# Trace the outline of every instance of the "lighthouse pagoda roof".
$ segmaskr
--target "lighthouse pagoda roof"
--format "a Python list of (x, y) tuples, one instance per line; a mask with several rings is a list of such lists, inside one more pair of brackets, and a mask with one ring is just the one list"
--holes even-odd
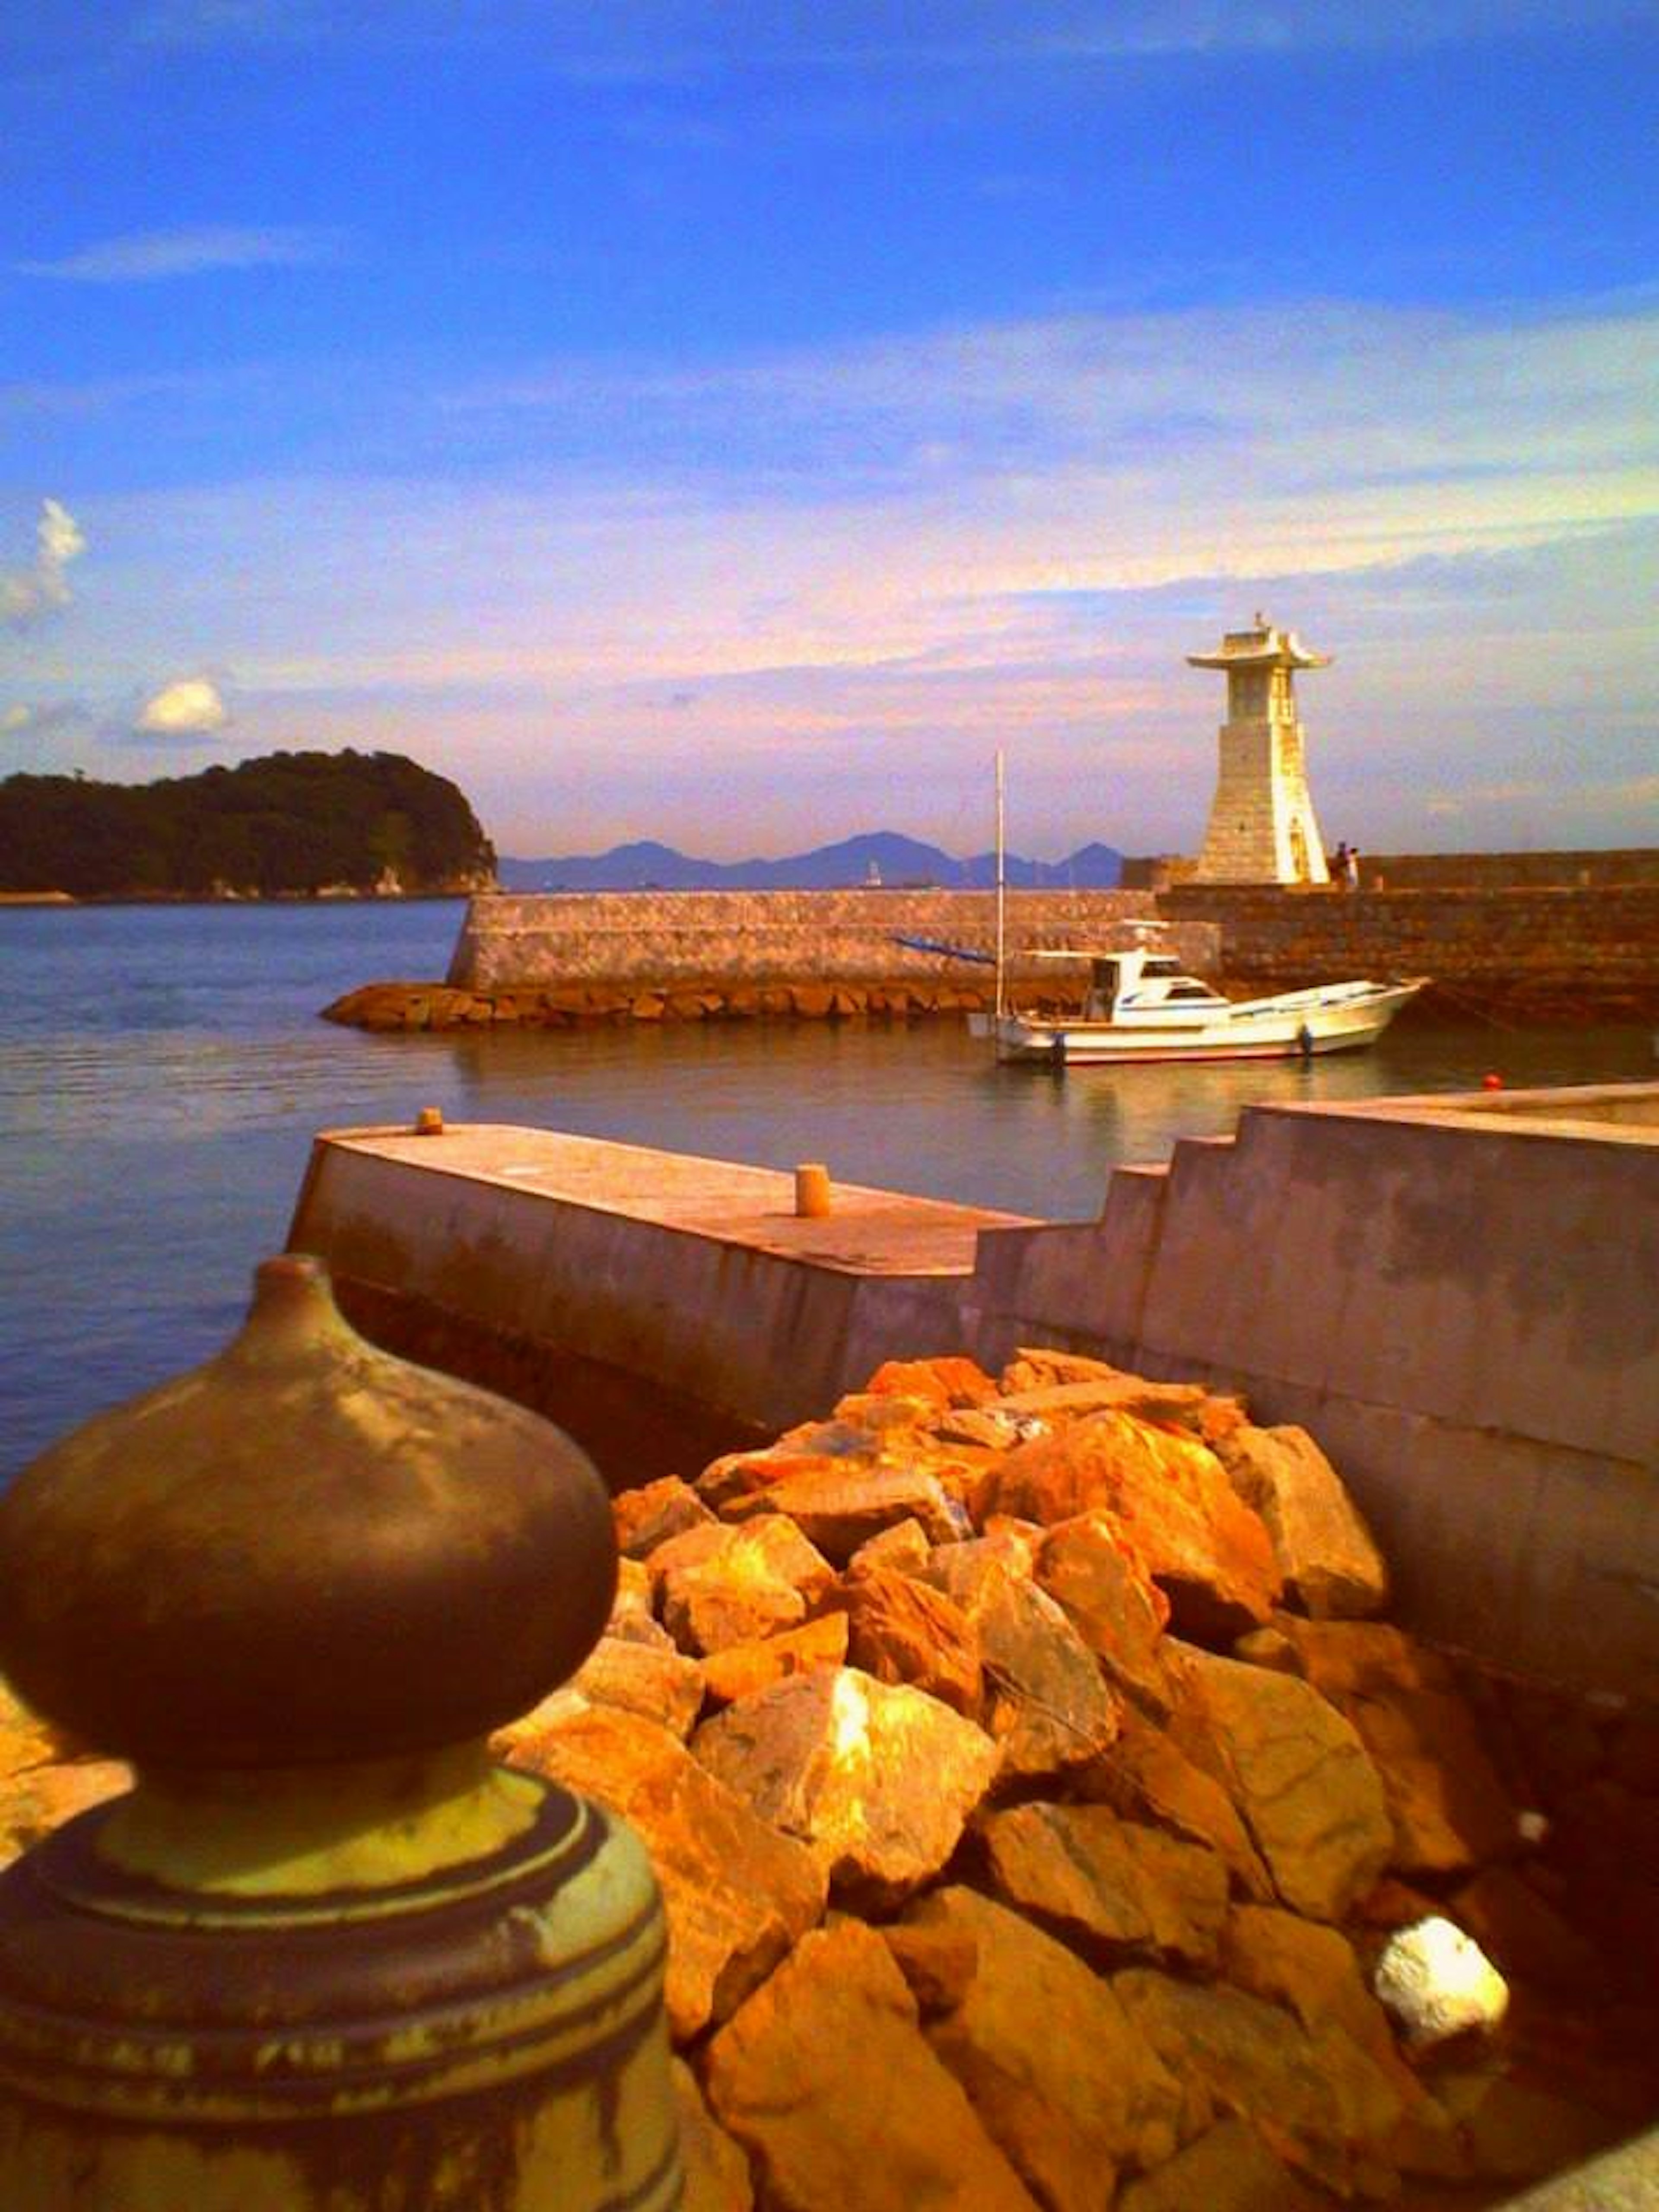
[(1249, 665), (1279, 665), (1295, 668), (1323, 667), (1331, 665), (1332, 657), (1316, 653), (1304, 646), (1295, 632), (1272, 625), (1259, 613), (1252, 628), (1224, 635), (1218, 652), (1186, 656), (1189, 665), (1200, 667), (1229, 669)]

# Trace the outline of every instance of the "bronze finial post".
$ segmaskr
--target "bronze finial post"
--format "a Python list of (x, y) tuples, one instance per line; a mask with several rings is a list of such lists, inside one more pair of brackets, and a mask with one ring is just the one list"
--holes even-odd
[(12, 2212), (670, 2212), (680, 2197), (678, 2139), (661, 1997), (665, 1930), (653, 1875), (638, 1841), (611, 1817), (554, 1786), (491, 1764), (485, 1738), (577, 1668), (606, 1620), (617, 1570), (606, 1492), (590, 1463), (558, 1429), (483, 1392), (375, 1351), (340, 1318), (319, 1261), (291, 1255), (263, 1265), (246, 1328), (216, 1359), (73, 1433), (36, 1462), (0, 1500), (0, 1668), (41, 1712), (137, 1765), (135, 1790), (72, 1820), (0, 1876), (0, 2203)]

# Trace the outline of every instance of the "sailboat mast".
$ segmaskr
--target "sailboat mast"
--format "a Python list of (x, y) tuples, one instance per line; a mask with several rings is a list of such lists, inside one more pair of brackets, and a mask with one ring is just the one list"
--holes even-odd
[(1006, 910), (1006, 901), (1005, 796), (1005, 756), (1000, 749), (995, 754), (995, 864), (996, 883), (995, 933), (995, 1019), (1000, 1025), (1005, 1012)]

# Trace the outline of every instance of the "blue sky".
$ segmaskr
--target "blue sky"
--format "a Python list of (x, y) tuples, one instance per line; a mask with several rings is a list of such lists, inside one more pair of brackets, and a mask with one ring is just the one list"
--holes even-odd
[(1095, 836), (1133, 851), (1194, 849), (1209, 804), (1220, 686), (1183, 660), (1261, 606), (1336, 659), (1302, 684), (1316, 802), (1326, 832), (1377, 850), (1659, 842), (1659, 8), (1591, 0), (0, 0), (0, 766), (143, 779), (289, 745), (394, 747), (459, 780), (504, 851), (575, 851), (647, 833), (726, 859), (887, 826), (968, 851), (986, 843), (992, 752), (1007, 750), (1014, 843), (1054, 855)]

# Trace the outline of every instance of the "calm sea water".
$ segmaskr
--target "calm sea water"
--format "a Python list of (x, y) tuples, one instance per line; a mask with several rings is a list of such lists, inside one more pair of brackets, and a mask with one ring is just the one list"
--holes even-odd
[(1645, 1030), (1514, 1033), (1404, 1018), (1376, 1049), (1310, 1064), (1048, 1072), (995, 1069), (956, 1024), (643, 1027), (552, 1034), (377, 1037), (319, 1021), (329, 999), (368, 979), (441, 975), (461, 917), (456, 902), (318, 907), (0, 909), (0, 1474), (12, 1473), (74, 1422), (209, 1355), (237, 1324), (254, 1261), (281, 1248), (312, 1134), (318, 1127), (404, 1119), (431, 1103), (452, 1118), (523, 1122), (780, 1166), (823, 1158), (839, 1177), (1063, 1218), (1092, 1215), (1114, 1164), (1165, 1158), (1177, 1135), (1227, 1133), (1249, 1100), (1342, 1097), (1471, 1086), (1492, 1068), (1515, 1085), (1654, 1076)]

